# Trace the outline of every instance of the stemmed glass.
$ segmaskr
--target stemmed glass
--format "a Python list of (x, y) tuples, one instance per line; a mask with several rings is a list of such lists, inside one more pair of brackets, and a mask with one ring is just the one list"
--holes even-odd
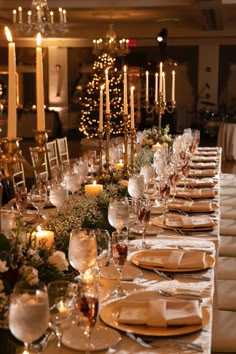
[(145, 188), (144, 177), (143, 175), (134, 175), (130, 177), (128, 183), (128, 191), (129, 195), (137, 201), (140, 198), (144, 195)]
[(72, 170), (70, 170), (65, 174), (64, 181), (67, 186), (68, 191), (71, 192), (73, 198), (80, 188), (80, 187), (82, 183), (82, 179), (80, 175)]
[(90, 351), (94, 349), (94, 346), (92, 345), (90, 340), (92, 331), (96, 323), (97, 318), (99, 309), (99, 300), (97, 284), (93, 281), (85, 282), (82, 281), (79, 287), (78, 293), (77, 307), (79, 322), (79, 324), (83, 331), (85, 338), (85, 347), (84, 345), (85, 354), (90, 354)]
[(21, 215), (23, 216), (25, 211), (27, 207), (27, 187), (23, 186), (18, 186), (16, 190), (15, 198), (16, 202), (16, 206)]
[(57, 280), (59, 281), (54, 281), (48, 284), (48, 291), (50, 310), (50, 315), (49, 324), (50, 328), (54, 331), (57, 337), (57, 347), (61, 347), (61, 343), (63, 331), (71, 326), (72, 322), (72, 316), (74, 307), (73, 304), (73, 298), (71, 292), (70, 282), (65, 280)]
[(87, 270), (92, 268), (96, 264), (97, 258), (97, 248), (95, 234), (94, 230), (87, 228), (81, 228), (77, 229), (73, 229), (70, 235), (68, 254), (69, 261), (73, 268), (79, 271), (82, 279), (83, 279), (84, 275)]
[(127, 257), (128, 251), (128, 239), (127, 232), (123, 231), (119, 232), (116, 231), (112, 233), (111, 245), (113, 262), (117, 270), (118, 274), (118, 284), (116, 288), (111, 294), (115, 297), (121, 297), (126, 296), (126, 292), (125, 291), (121, 286), (122, 274), (124, 264), (125, 265)]
[(33, 185), (33, 186), (30, 193), (30, 197), (32, 204), (37, 210), (38, 212), (38, 216), (41, 217), (41, 212), (44, 207), (47, 203), (48, 198), (47, 189), (46, 185), (42, 184), (35, 184), (37, 185)]
[(12, 334), (19, 340), (24, 342), (24, 354), (29, 354), (29, 347), (32, 342), (40, 338), (44, 334), (48, 327), (49, 319), (49, 305), (47, 288), (45, 284), (41, 282), (34, 285), (30, 285), (26, 282), (20, 281), (15, 286), (12, 294), (10, 298), (9, 317), (9, 328)]
[(97, 229), (96, 228), (95, 233), (97, 248), (97, 260), (96, 264), (98, 272), (99, 277), (100, 276), (101, 270), (109, 261), (111, 253), (111, 239), (108, 230), (104, 229)]
[(163, 202), (164, 206), (163, 219), (163, 223), (165, 223), (167, 210), (169, 197), (170, 197), (170, 181), (168, 176), (164, 176), (166, 177), (160, 179), (159, 184), (160, 201)]
[(151, 208), (150, 200), (148, 199), (139, 199), (138, 203), (137, 204), (137, 217), (139, 221), (140, 225), (142, 229), (142, 236), (141, 249), (145, 249), (149, 248), (145, 240), (146, 229), (148, 225), (150, 220)]
[(51, 185), (49, 195), (50, 202), (57, 208), (58, 212), (59, 212), (60, 209), (64, 204), (68, 197), (68, 191), (65, 184), (59, 183), (55, 183)]
[(108, 208), (108, 220), (110, 224), (110, 225), (114, 227), (119, 234), (123, 228), (128, 224), (129, 220), (129, 202), (127, 197), (115, 197), (110, 200)]

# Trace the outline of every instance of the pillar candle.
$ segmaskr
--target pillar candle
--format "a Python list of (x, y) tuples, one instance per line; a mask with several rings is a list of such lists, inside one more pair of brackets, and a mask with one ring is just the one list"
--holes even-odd
[(124, 83), (123, 81), (124, 89), (124, 96), (123, 100), (124, 108), (124, 115), (128, 115), (128, 105), (127, 90), (127, 68), (128, 67), (124, 66)]
[(146, 71), (146, 102), (150, 101), (149, 100), (149, 73), (150, 72)]
[(37, 104), (36, 102), (37, 108), (37, 130), (40, 131), (44, 131), (45, 129), (45, 120), (44, 99), (44, 90), (43, 69), (42, 51), (41, 44), (41, 35), (42, 34), (38, 33), (36, 39), (37, 43), (36, 52), (36, 88)]
[(175, 101), (175, 71), (172, 71), (172, 85), (171, 100), (174, 101)]
[(162, 89), (163, 80), (162, 76), (163, 68), (163, 64), (164, 63), (160, 62), (159, 71), (159, 93), (161, 96), (163, 92)]
[(8, 41), (8, 138), (16, 138), (17, 124), (16, 98), (16, 65), (15, 48), (15, 44), (12, 39), (11, 33), (8, 27), (5, 27), (5, 31), (6, 37)]
[(95, 180), (93, 183), (94, 184), (88, 184), (84, 186), (85, 193), (86, 195), (97, 196), (101, 193), (103, 192), (103, 185), (101, 184), (97, 184)]
[(103, 93), (104, 87), (102, 84), (100, 87), (100, 95), (99, 110), (99, 131), (102, 132), (103, 130)]
[(106, 97), (106, 114), (110, 114), (110, 105), (109, 90), (109, 82), (108, 73), (108, 69), (105, 69), (105, 81)]
[(163, 102), (166, 102), (166, 91), (165, 78), (165, 74), (163, 71), (162, 75), (163, 83), (163, 89), (162, 87), (163, 95)]
[(130, 90), (130, 101), (131, 117), (131, 129), (134, 129), (135, 128), (134, 119), (134, 89), (135, 89), (133, 85)]
[(158, 73), (155, 73), (155, 103), (159, 102), (158, 101)]
[(53, 245), (54, 241), (54, 234), (52, 231), (48, 230), (41, 229), (41, 227), (39, 226), (37, 231), (33, 232), (32, 235), (35, 239), (37, 245), (42, 244), (40, 245), (45, 244), (45, 248), (49, 248)]

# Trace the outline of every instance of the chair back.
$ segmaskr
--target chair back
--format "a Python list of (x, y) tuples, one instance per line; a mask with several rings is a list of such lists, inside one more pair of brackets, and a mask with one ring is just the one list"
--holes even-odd
[(35, 181), (43, 180), (47, 181), (49, 178), (49, 173), (47, 159), (46, 152), (39, 152), (38, 148), (36, 146), (35, 148), (31, 147), (29, 149), (33, 167), (34, 167), (34, 171)]
[(46, 145), (47, 153), (47, 157), (48, 167), (50, 174), (51, 178), (53, 175), (53, 170), (57, 168), (59, 165), (59, 161), (57, 149), (57, 144), (56, 140), (52, 140), (54, 141), (47, 142)]
[(24, 168), (23, 162), (19, 161), (18, 160), (15, 164), (14, 162), (14, 169), (12, 179), (13, 187), (15, 195), (16, 194), (17, 188), (20, 187), (26, 187), (25, 173)]
[(69, 155), (68, 144), (67, 137), (62, 137), (64, 138), (58, 138), (56, 139), (58, 154), (60, 163), (64, 164), (65, 163), (69, 163)]

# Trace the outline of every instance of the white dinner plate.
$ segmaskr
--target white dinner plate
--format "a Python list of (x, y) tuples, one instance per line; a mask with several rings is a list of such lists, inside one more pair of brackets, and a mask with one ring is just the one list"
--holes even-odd
[[(118, 317), (120, 312), (121, 306), (121, 300), (116, 300), (112, 302), (103, 306), (103, 307), (100, 311), (100, 317), (104, 323), (112, 327), (122, 331), (135, 333), (136, 334), (152, 336), (160, 336), (164, 337), (171, 336), (175, 336), (192, 333), (197, 331), (209, 323), (210, 317), (209, 311), (207, 307), (202, 307), (202, 324), (196, 325), (171, 326), (167, 327), (154, 327), (143, 325), (134, 325), (122, 323), (118, 322)], [(139, 300), (141, 297), (142, 300), (157, 299), (158, 295), (158, 291), (146, 291), (144, 292), (138, 292), (135, 294), (130, 295), (126, 297), (126, 300), (132, 301)]]
[[(106, 327), (102, 325), (97, 325), (93, 330), (91, 336), (91, 341), (92, 347), (91, 351), (95, 351), (104, 350), (108, 348), (117, 344), (121, 339), (120, 333), (113, 329)], [(73, 325), (67, 330), (63, 333), (62, 340), (63, 345), (71, 349), (83, 351), (85, 350), (85, 337), (81, 329), (78, 325)]]

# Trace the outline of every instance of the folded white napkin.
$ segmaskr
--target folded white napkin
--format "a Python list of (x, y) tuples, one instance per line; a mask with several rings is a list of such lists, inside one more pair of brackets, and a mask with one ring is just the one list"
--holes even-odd
[[(214, 180), (211, 178), (204, 178), (198, 179), (194, 178), (187, 178), (186, 180), (186, 184), (192, 187), (210, 187), (215, 185)], [(182, 186), (186, 185), (184, 179), (181, 179), (177, 181), (177, 185)]]
[(189, 174), (187, 175), (194, 177), (214, 177), (216, 175), (216, 171), (213, 169), (205, 169), (201, 170), (195, 169), (190, 169)]
[(213, 227), (214, 225), (214, 221), (208, 216), (193, 216), (173, 215), (167, 215), (165, 223), (167, 227), (180, 228), (194, 228), (209, 227)]
[(197, 300), (176, 300), (156, 299), (158, 300), (140, 301), (129, 301), (125, 300), (121, 302), (120, 313), (119, 312), (118, 322), (122, 323), (140, 325), (144, 325), (156, 327), (178, 326), (189, 325), (200, 325), (202, 322), (202, 314), (201, 307)]
[(169, 210), (180, 210), (194, 212), (209, 212), (213, 210), (213, 206), (212, 202), (206, 201), (205, 200), (201, 201), (202, 200), (198, 201), (178, 200), (174, 200), (170, 202), (169, 201), (168, 206)]
[(192, 157), (192, 161), (197, 162), (216, 162), (217, 158), (216, 154), (215, 156), (207, 156), (195, 155)]
[(141, 266), (156, 267), (160, 268), (173, 269), (197, 269), (204, 268), (206, 264), (206, 256), (205, 252), (197, 252), (191, 251), (181, 250), (175, 249), (177, 250), (167, 250), (164, 252), (152, 250), (154, 251), (145, 251), (141, 253), (140, 257), (137, 256), (137, 263)]
[(192, 162), (191, 164), (190, 162), (190, 167), (196, 169), (212, 169), (216, 168), (216, 163), (214, 162)]
[(200, 189), (195, 189), (187, 188), (185, 189), (181, 188), (177, 188), (176, 191), (176, 196), (179, 197), (183, 197), (187, 196), (193, 198), (212, 198), (216, 196), (217, 195), (217, 191), (216, 190), (211, 188)]

